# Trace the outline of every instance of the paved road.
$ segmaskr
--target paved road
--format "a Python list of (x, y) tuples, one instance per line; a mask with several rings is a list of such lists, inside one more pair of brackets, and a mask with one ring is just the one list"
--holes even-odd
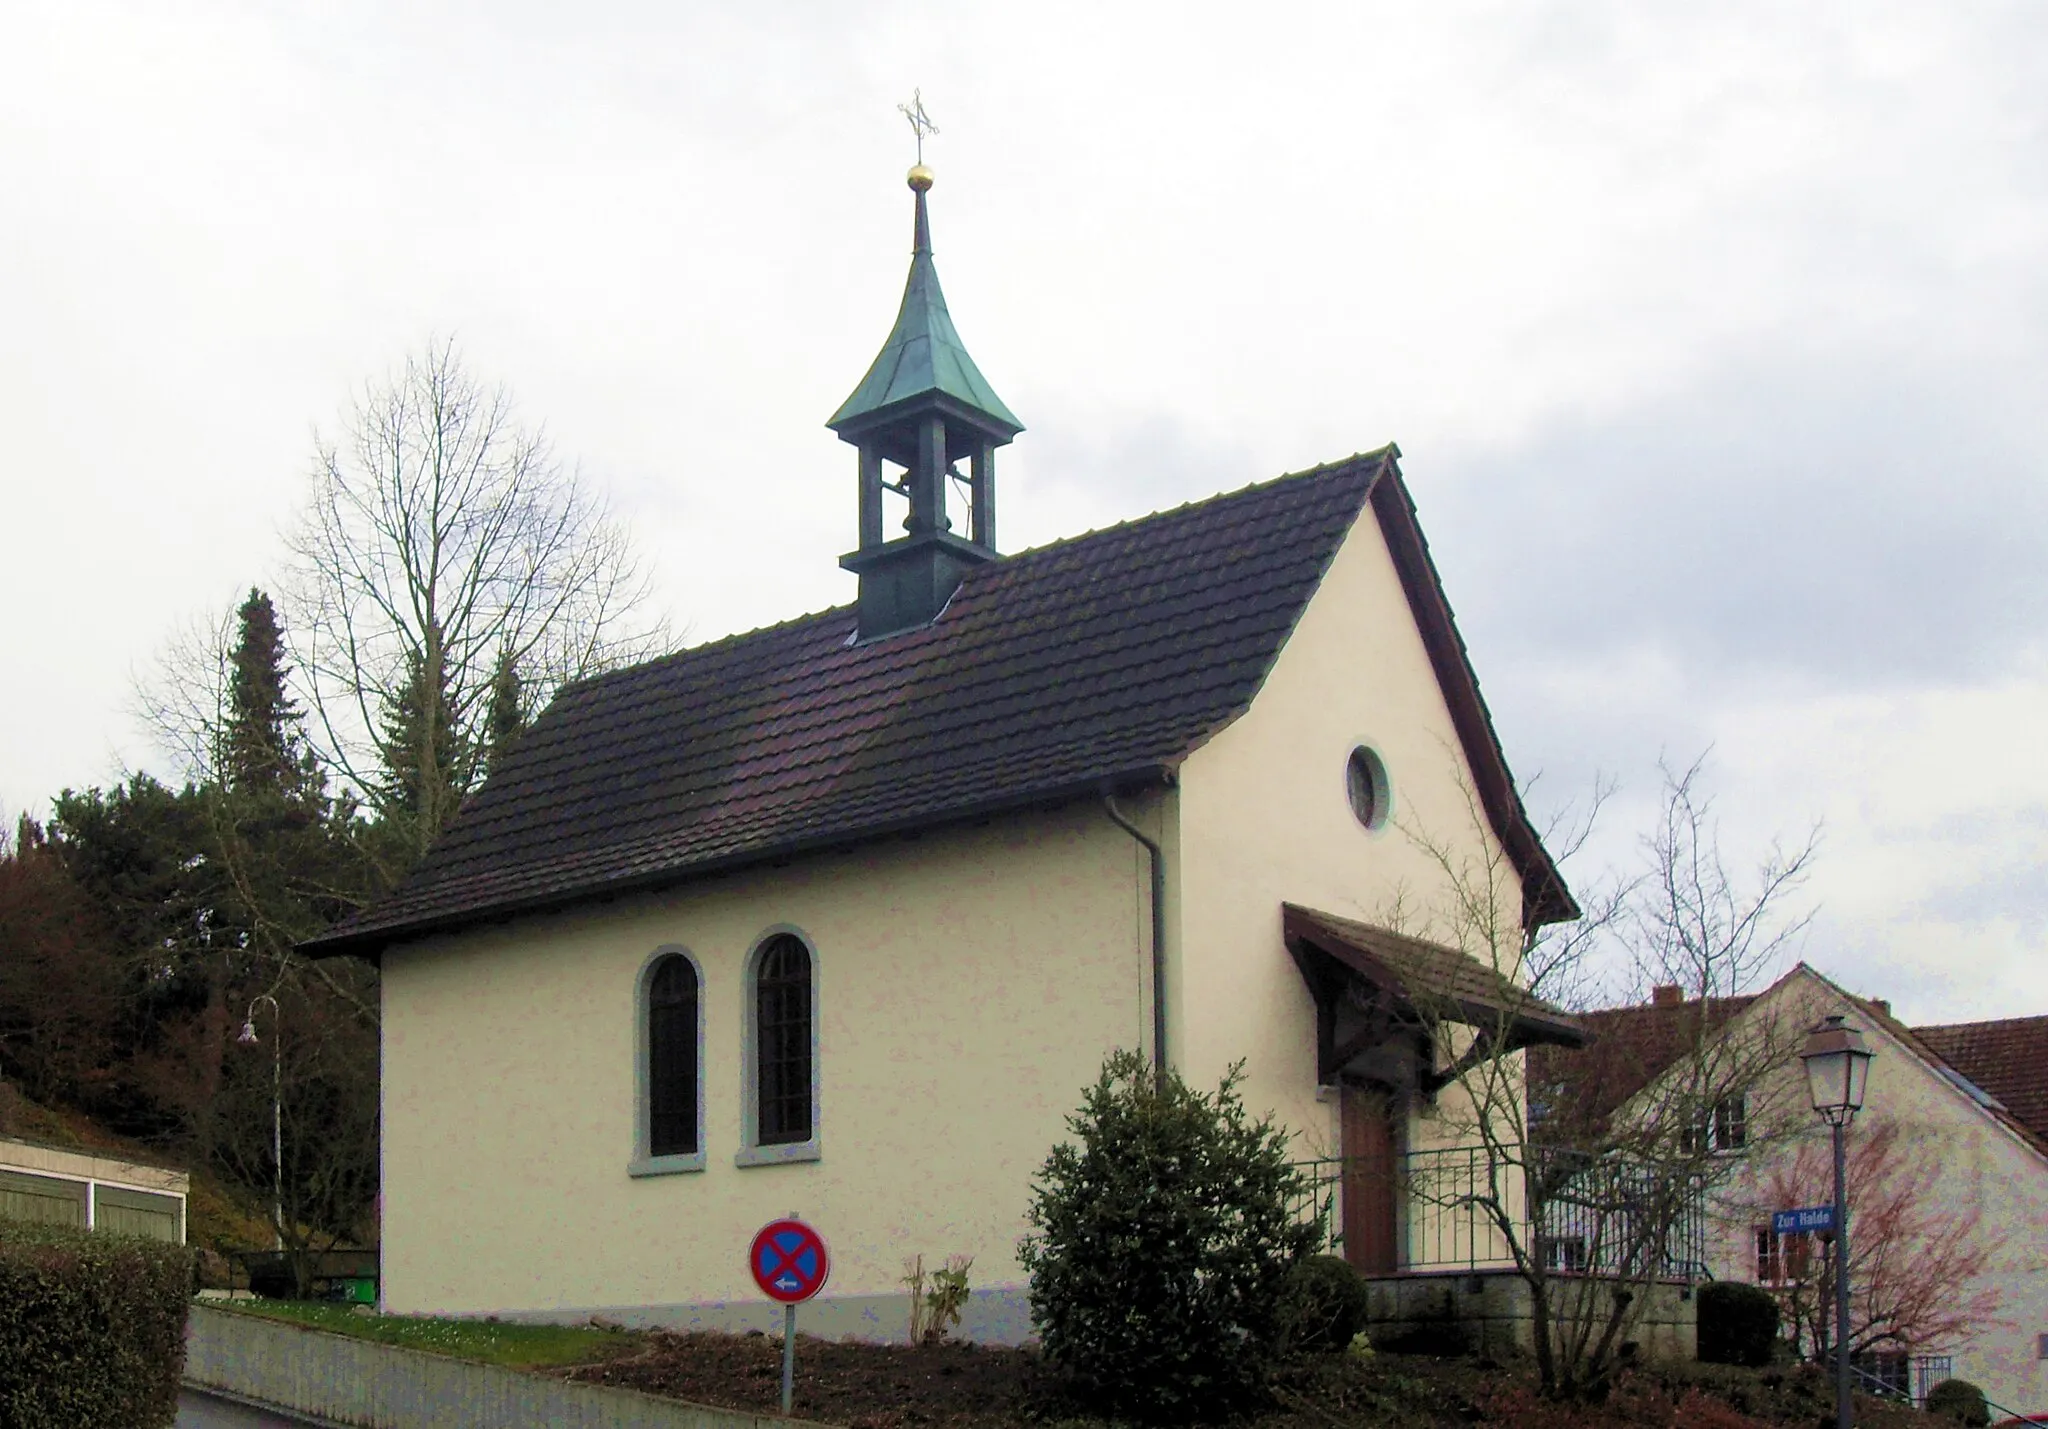
[(181, 1391), (179, 1412), (174, 1429), (302, 1429), (312, 1421), (251, 1409), (239, 1404), (188, 1389)]

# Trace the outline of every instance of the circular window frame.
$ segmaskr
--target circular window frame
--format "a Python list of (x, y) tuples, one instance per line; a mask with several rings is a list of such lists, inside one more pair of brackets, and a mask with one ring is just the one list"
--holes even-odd
[(1393, 801), (1392, 786), (1384, 759), (1371, 745), (1361, 742), (1354, 745), (1347, 757), (1345, 768), (1345, 793), (1351, 811), (1361, 826), (1369, 832), (1379, 832), (1385, 828), (1390, 818)]

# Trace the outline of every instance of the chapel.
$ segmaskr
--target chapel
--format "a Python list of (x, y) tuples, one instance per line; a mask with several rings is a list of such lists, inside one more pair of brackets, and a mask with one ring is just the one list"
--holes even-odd
[[(1583, 1041), (1576, 1019), (1517, 993), (1512, 962), (1526, 931), (1576, 915), (1571, 896), (1523, 807), (1391, 445), (1037, 549), (999, 547), (997, 453), (1024, 431), (961, 342), (935, 269), (928, 169), (911, 170), (913, 248), (901, 306), (877, 358), (827, 424), (851, 448), (852, 602), (564, 687), (401, 887), (303, 947), (308, 955), (369, 957), (382, 967), (382, 1289), (385, 1310), (735, 1327), (776, 1323), (743, 1264), (755, 1228), (794, 1211), (828, 1238), (835, 1268), (806, 1331), (901, 1338), (906, 1260), (972, 1256), (967, 1334), (1012, 1342), (1030, 1334), (1017, 1248), (1033, 1178), (1110, 1051), (1127, 1047), (1208, 1087), (1239, 1063), (1246, 1104), (1280, 1122), (1328, 1195), (1312, 1206), (1360, 1270), (1390, 1276), (1476, 1263), (1485, 1249), (1403, 1195), (1401, 1165), (1442, 1141), (1446, 1057)], [(1494, 930), (1479, 940), (1451, 912), (1478, 898)], [(1459, 1049), (1441, 1046), (1445, 1016), (1471, 1028)]]

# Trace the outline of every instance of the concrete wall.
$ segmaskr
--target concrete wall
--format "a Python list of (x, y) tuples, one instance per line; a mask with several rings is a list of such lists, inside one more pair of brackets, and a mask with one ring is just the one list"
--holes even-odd
[[(1898, 1127), (1908, 1175), (1925, 1184), (1918, 1211), (1936, 1226), (1977, 1211), (1976, 1240), (1991, 1251), (1990, 1263), (1964, 1294), (1988, 1288), (2001, 1300), (1996, 1316), (1961, 1338), (1922, 1346), (1918, 1352), (1953, 1354), (1955, 1375), (1978, 1384), (1992, 1400), (2019, 1413), (2048, 1414), (2048, 1362), (2038, 1357), (2037, 1339), (2048, 1332), (2048, 1160), (1960, 1093), (1951, 1083), (1843, 999), (1823, 980), (1802, 970), (1775, 994), (1785, 1023), (1802, 1029), (1829, 1012), (1841, 1012), (1863, 1029), (1874, 1050), (1865, 1107), (1850, 1130), (1851, 1145), (1886, 1121)], [(1754, 1228), (1776, 1207), (1767, 1191), (1774, 1169), (1791, 1165), (1803, 1149), (1816, 1174), (1814, 1204), (1825, 1203), (1832, 1184), (1826, 1132), (1809, 1108), (1802, 1068), (1791, 1056), (1768, 1093), (1789, 1140), (1757, 1147), (1744, 1157), (1742, 1169), (1719, 1199), (1709, 1264), (1717, 1278), (1755, 1280)], [(1852, 1254), (1856, 1254), (1856, 1207), (1851, 1205)]]
[[(1437, 1353), (1466, 1352), (1494, 1355), (1534, 1352), (1534, 1320), (1530, 1287), (1519, 1276), (1503, 1273), (1448, 1273), (1369, 1280), (1368, 1335), (1377, 1348)], [(1696, 1301), (1688, 1289), (1672, 1283), (1649, 1286), (1645, 1301), (1623, 1343), (1634, 1343), (1641, 1358), (1672, 1363), (1691, 1362), (1697, 1356)], [(1608, 1290), (1602, 1281), (1552, 1281), (1552, 1294), (1568, 1305), (1580, 1305), (1604, 1323)]]
[(187, 1320), (185, 1383), (229, 1397), (366, 1429), (766, 1429), (772, 1425), (801, 1429), (804, 1422), (665, 1400), (621, 1389), (581, 1385), (307, 1329), (194, 1304)]
[[(691, 886), (679, 891), (391, 951), (384, 966), (383, 1297), (389, 1311), (579, 1315), (656, 1307), (761, 1305), (743, 1262), (753, 1232), (771, 1217), (798, 1212), (827, 1236), (835, 1262), (827, 1299), (856, 1302), (880, 1335), (904, 1333), (892, 1313), (906, 1256), (973, 1255), (977, 1313), (1023, 1282), (1014, 1254), (1033, 1177), (1109, 1048), (1141, 1045), (1148, 1019), (1149, 893), (1141, 848), (1092, 804)], [(793, 926), (817, 949), (820, 1159), (792, 1164), (740, 1166), (744, 961), (763, 933)], [(689, 949), (703, 969), (705, 1170), (635, 1178), (635, 987), (648, 957), (669, 944)]]

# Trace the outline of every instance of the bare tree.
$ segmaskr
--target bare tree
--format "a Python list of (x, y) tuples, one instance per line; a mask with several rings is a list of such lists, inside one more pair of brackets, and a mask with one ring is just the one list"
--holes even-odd
[[(1942, 1195), (1942, 1181), (1954, 1172), (1935, 1147), (1914, 1144), (1896, 1121), (1879, 1118), (1860, 1128), (1848, 1154), (1847, 1183), (1855, 1212), (1850, 1263), (1851, 1353), (1937, 1349), (1997, 1321), (2002, 1297), (1986, 1273), (2007, 1239), (1983, 1220), (1983, 1196)], [(1811, 1360), (1827, 1357), (1833, 1330), (1835, 1265), (1816, 1236), (1771, 1236), (1759, 1265), (1760, 1277), (1779, 1300), (1793, 1346)], [(1824, 1138), (1801, 1136), (1795, 1155), (1778, 1160), (1747, 1208), (1754, 1224), (1767, 1224), (1771, 1212), (1782, 1207), (1823, 1203), (1831, 1196), (1833, 1168)]]
[(529, 700), (540, 702), (560, 683), (662, 648), (666, 632), (641, 614), (648, 588), (625, 533), (584, 485), (557, 460), (544, 433), (519, 426), (509, 394), (472, 378), (451, 341), (442, 341), (409, 358), (397, 375), (366, 388), (347, 416), (341, 442), (319, 439), (311, 500), (291, 540), (292, 645), (320, 754), (343, 787), (365, 801), (392, 831), (400, 863), (416, 858), (442, 829), (478, 776), (488, 748), (484, 727), (495, 675), (507, 664), (518, 670)]
[[(1530, 1295), (1535, 1356), (1546, 1393), (1565, 1398), (1596, 1392), (1608, 1381), (1642, 1321), (1658, 1282), (1693, 1277), (1707, 1201), (1735, 1169), (1719, 1150), (1749, 1129), (1740, 1118), (1786, 1055), (1778, 1029), (1751, 1022), (1739, 1038), (1722, 1035), (1734, 1003), (1779, 957), (1805, 920), (1784, 908), (1812, 859), (1812, 842), (1788, 854), (1774, 847), (1746, 883), (1727, 872), (1698, 765), (1667, 773), (1659, 820), (1643, 843), (1646, 867), (1637, 877), (1611, 877), (1581, 893), (1582, 917), (1556, 928), (1523, 929), (1520, 876), (1491, 837), (1453, 839), (1412, 825), (1403, 829), (1437, 866), (1444, 897), (1426, 912), (1423, 935), (1471, 956), (1494, 976), (1493, 1008), (1480, 1015), (1471, 1004), (1418, 1009), (1434, 1049), (1433, 1139), (1459, 1153), (1410, 1156), (1407, 1194), (1469, 1243), (1472, 1257), (1510, 1264)], [(1582, 1053), (1531, 1043), (1530, 1027), (1556, 1024), (1559, 1007), (1583, 1007), (1599, 986), (1599, 954), (1623, 951), (1628, 982), (1666, 984), (1675, 977), (1701, 994), (1652, 1040), (1613, 1038)], [(1555, 844), (1567, 859), (1585, 845), (1599, 798), (1584, 817), (1562, 829)], [(1486, 828), (1476, 797), (1467, 796), (1474, 829)]]

